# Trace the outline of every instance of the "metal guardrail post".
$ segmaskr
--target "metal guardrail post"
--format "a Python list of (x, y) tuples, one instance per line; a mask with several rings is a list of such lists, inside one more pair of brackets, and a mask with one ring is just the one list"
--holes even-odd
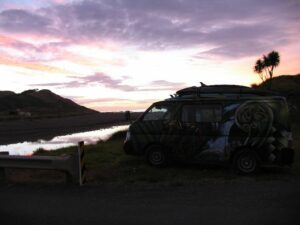
[(84, 155), (84, 150), (83, 145), (84, 147), (84, 142), (82, 141), (78, 143), (78, 150), (77, 154), (78, 160), (78, 164), (79, 184), (81, 187), (84, 183), (86, 179), (85, 174), (86, 166), (85, 168)]
[(6, 153), (0, 153), (0, 176), (5, 177), (5, 168), (18, 168), (39, 169), (56, 170), (61, 171), (66, 173), (66, 179), (69, 183), (71, 181), (82, 186), (85, 181), (85, 171), (84, 156), (84, 152), (83, 147), (84, 143), (83, 141), (78, 143), (78, 149), (75, 154), (70, 155), (66, 156), (19, 156), (13, 155), (11, 156)]

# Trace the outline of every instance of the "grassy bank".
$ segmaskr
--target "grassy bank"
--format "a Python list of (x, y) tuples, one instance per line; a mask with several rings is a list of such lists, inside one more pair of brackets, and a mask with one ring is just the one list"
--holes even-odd
[[(110, 183), (132, 184), (133, 183), (156, 183), (158, 182), (174, 186), (181, 185), (193, 182), (202, 182), (206, 180), (212, 180), (220, 182), (227, 180), (231, 180), (242, 179), (242, 178), (226, 167), (205, 167), (198, 165), (188, 165), (178, 163), (167, 168), (160, 169), (149, 166), (143, 158), (125, 155), (122, 149), (123, 142), (125, 137), (125, 132), (119, 132), (106, 142), (102, 142), (92, 145), (85, 146), (85, 160), (87, 168), (87, 183), (93, 184)], [(300, 158), (298, 153), (292, 170), (285, 168), (263, 168), (260, 173), (250, 178), (252, 179), (260, 180), (279, 179), (288, 179), (296, 177), (300, 175)], [(57, 150), (58, 151), (39, 151), (34, 154), (38, 155), (51, 155), (72, 154), (76, 149), (76, 147), (70, 147)], [(295, 132), (295, 144), (297, 152), (300, 144), (300, 130), (298, 125), (294, 130)]]
[[(173, 165), (167, 168), (156, 168), (149, 166), (143, 157), (128, 156), (124, 153), (122, 148), (125, 137), (125, 132), (118, 132), (107, 141), (85, 146), (85, 160), (87, 168), (87, 183), (101, 183), (105, 182), (122, 183), (148, 183), (165, 182), (172, 185), (180, 185), (186, 182), (195, 181), (199, 180), (199, 178), (213, 178), (224, 177), (230, 179), (234, 178), (236, 175), (230, 172), (228, 169), (219, 167), (217, 168), (206, 168), (194, 165), (179, 164)], [(69, 147), (53, 151), (44, 151), (42, 150), (35, 153), (35, 155), (54, 155), (71, 154), (76, 151), (76, 147)]]

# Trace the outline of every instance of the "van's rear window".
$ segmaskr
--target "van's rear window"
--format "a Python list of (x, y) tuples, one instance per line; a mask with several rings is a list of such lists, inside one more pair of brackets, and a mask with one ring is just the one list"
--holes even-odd
[(170, 111), (172, 106), (170, 105), (154, 105), (144, 116), (143, 120), (145, 121), (154, 120), (166, 120), (170, 118)]

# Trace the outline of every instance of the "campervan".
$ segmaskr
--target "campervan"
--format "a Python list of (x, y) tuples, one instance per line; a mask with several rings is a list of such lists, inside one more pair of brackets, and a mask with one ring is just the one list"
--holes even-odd
[(253, 89), (248, 87), (232, 85), (208, 85), (210, 86), (190, 87), (178, 91), (168, 99), (154, 103), (135, 121), (129, 127), (124, 144), (124, 150), (127, 154), (144, 156), (151, 165), (159, 167), (166, 166), (169, 162), (181, 160), (193, 163), (229, 163), (239, 172), (245, 174), (254, 173), (262, 165), (274, 164), (279, 165), (289, 165), (293, 163), (294, 152), (291, 146), (292, 137), (287, 103), (285, 98), (273, 92)]

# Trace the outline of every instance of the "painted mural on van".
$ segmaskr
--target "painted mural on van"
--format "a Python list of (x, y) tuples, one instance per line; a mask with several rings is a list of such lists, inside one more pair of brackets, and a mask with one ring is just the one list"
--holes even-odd
[(253, 172), (261, 163), (291, 164), (293, 160), (293, 152), (289, 147), (289, 142), (291, 139), (291, 134), (287, 103), (283, 97), (277, 96), (261, 96), (237, 98), (227, 97), (222, 97), (204, 98), (174, 98), (155, 103), (136, 121), (130, 126), (124, 146), (125, 153), (136, 155), (145, 155), (148, 161), (152, 165), (159, 166), (165, 164), (170, 160), (183, 160), (195, 163), (200, 162), (208, 163), (211, 162), (231, 162), (239, 167), (244, 167), (241, 172), (247, 173)]

